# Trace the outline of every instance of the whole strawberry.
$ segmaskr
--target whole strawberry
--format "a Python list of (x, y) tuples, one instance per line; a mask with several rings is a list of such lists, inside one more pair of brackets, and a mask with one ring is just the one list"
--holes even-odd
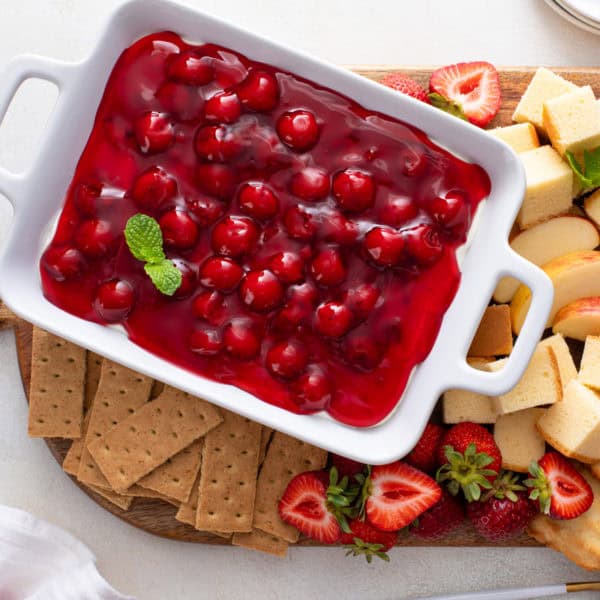
[(404, 459), (407, 463), (425, 472), (433, 472), (438, 465), (436, 453), (445, 432), (444, 427), (432, 423), (428, 423), (421, 437), (411, 452)]
[(460, 499), (451, 495), (448, 491), (443, 490), (441, 498), (439, 502), (419, 516), (415, 524), (411, 528), (411, 532), (416, 536), (423, 539), (432, 540), (440, 539), (461, 524), (465, 518), (465, 513), (463, 504)]
[(350, 532), (342, 534), (340, 541), (347, 550), (346, 556), (355, 556), (364, 555), (368, 563), (372, 562), (372, 557), (376, 556), (382, 560), (389, 561), (389, 556), (385, 553), (396, 543), (397, 537), (397, 532), (388, 532), (379, 530), (366, 521), (359, 518), (349, 521), (349, 526)]
[(482, 489), (490, 489), (496, 479), (501, 468), (502, 460), (501, 453), (491, 433), (481, 425), (470, 422), (464, 422), (454, 426), (447, 431), (442, 438), (438, 450), (438, 462), (441, 466), (437, 474), (437, 480), (441, 483), (446, 483), (451, 494), (456, 495), (461, 489), (468, 503), (480, 499)]
[(430, 103), (429, 102), (426, 90), (417, 82), (401, 72), (395, 72), (385, 75), (380, 81), (380, 83), (397, 91), (404, 94), (426, 103)]
[(335, 466), (341, 479), (346, 476), (351, 479), (357, 474), (362, 472), (365, 466), (365, 465), (354, 460), (335, 454), (331, 454), (330, 461), (331, 459), (331, 466)]

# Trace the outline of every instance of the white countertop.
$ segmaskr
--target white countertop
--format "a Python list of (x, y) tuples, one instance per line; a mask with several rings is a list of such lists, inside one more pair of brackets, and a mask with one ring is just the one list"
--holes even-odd
[[(175, 600), (193, 598), (230, 599), (368, 598), (374, 600), (397, 600), (437, 593), (590, 579), (593, 575), (577, 568), (559, 554), (545, 549), (409, 548), (392, 550), (391, 563), (367, 565), (363, 560), (345, 558), (342, 549), (292, 548), (286, 561), (239, 549), (185, 544), (157, 538), (130, 527), (96, 505), (64, 475), (42, 441), (29, 439), (26, 433), (26, 405), (17, 366), (12, 332), (1, 332), (0, 337), (0, 502), (30, 511), (67, 529), (89, 546), (97, 556), (100, 571), (115, 587), (142, 600)], [(292, 3), (279, 0), (195, 0), (192, 5), (335, 62), (349, 64), (385, 63), (423, 65), (482, 59), (501, 65), (596, 65), (600, 56), (600, 37), (585, 33), (560, 20), (541, 0), (422, 0), (411, 2), (399, 0), (306, 0)], [(100, 23), (116, 0), (0, 0), (0, 66), (14, 55), (25, 52), (44, 54), (68, 60), (80, 60), (90, 51)], [(0, 165), (19, 170), (24, 168), (42, 130), (44, 110), (49, 100), (46, 87), (32, 83), (0, 131)], [(10, 210), (0, 196), (0, 240), (8, 225)]]

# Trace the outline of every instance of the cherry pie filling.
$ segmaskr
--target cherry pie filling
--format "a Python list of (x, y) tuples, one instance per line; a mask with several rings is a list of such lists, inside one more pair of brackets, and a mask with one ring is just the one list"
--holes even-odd
[[(428, 356), (460, 280), (455, 250), (465, 242), (474, 212), (491, 189), (487, 174), (477, 165), (467, 163), (434, 144), (423, 132), (405, 123), (370, 110), (337, 93), (275, 67), (253, 61), (229, 49), (210, 44), (193, 46), (169, 32), (146, 36), (124, 51), (111, 73), (91, 133), (72, 180), (53, 239), (42, 256), (40, 269), (44, 293), (51, 302), (74, 315), (103, 324), (121, 324), (133, 342), (173, 363), (206, 377), (241, 388), (268, 402), (301, 414), (323, 410), (344, 423), (368, 427), (382, 420), (398, 403), (413, 368)], [(166, 255), (182, 273), (182, 283), (171, 297), (159, 292), (125, 243), (123, 232), (128, 219), (139, 212), (151, 216), (160, 224)]]

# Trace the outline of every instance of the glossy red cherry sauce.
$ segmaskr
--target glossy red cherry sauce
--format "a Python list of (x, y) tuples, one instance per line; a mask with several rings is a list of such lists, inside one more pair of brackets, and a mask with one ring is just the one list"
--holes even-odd
[[(70, 313), (100, 323), (122, 323), (132, 341), (171, 362), (203, 376), (240, 387), (266, 401), (296, 412), (326, 411), (341, 422), (368, 427), (380, 421), (397, 405), (412, 369), (428, 355), (460, 279), (454, 250), (464, 242), (476, 207), (490, 192), (489, 178), (479, 166), (466, 163), (436, 145), (415, 127), (361, 106), (338, 93), (216, 45), (191, 46), (174, 33), (157, 33), (139, 40), (121, 55), (110, 76), (87, 144), (76, 169), (55, 234), (39, 265), (46, 298)], [(142, 211), (161, 223), (167, 256), (183, 271), (183, 286), (170, 298), (158, 292), (124, 242), (123, 231), (128, 218)]]

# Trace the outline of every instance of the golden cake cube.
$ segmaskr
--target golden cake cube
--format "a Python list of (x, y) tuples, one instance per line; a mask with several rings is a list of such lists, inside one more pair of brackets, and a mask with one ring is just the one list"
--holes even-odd
[(561, 334), (556, 334), (543, 340), (539, 343), (539, 347), (550, 346), (554, 352), (556, 359), (563, 392), (571, 380), (578, 377), (577, 369), (569, 348), (564, 338)]
[(540, 147), (538, 136), (535, 128), (531, 123), (527, 122), (503, 127), (500, 127), (490, 130), (491, 134), (508, 144), (516, 153), (520, 153)]
[(587, 336), (584, 348), (579, 371), (578, 380), (585, 385), (594, 389), (600, 390), (600, 336)]

